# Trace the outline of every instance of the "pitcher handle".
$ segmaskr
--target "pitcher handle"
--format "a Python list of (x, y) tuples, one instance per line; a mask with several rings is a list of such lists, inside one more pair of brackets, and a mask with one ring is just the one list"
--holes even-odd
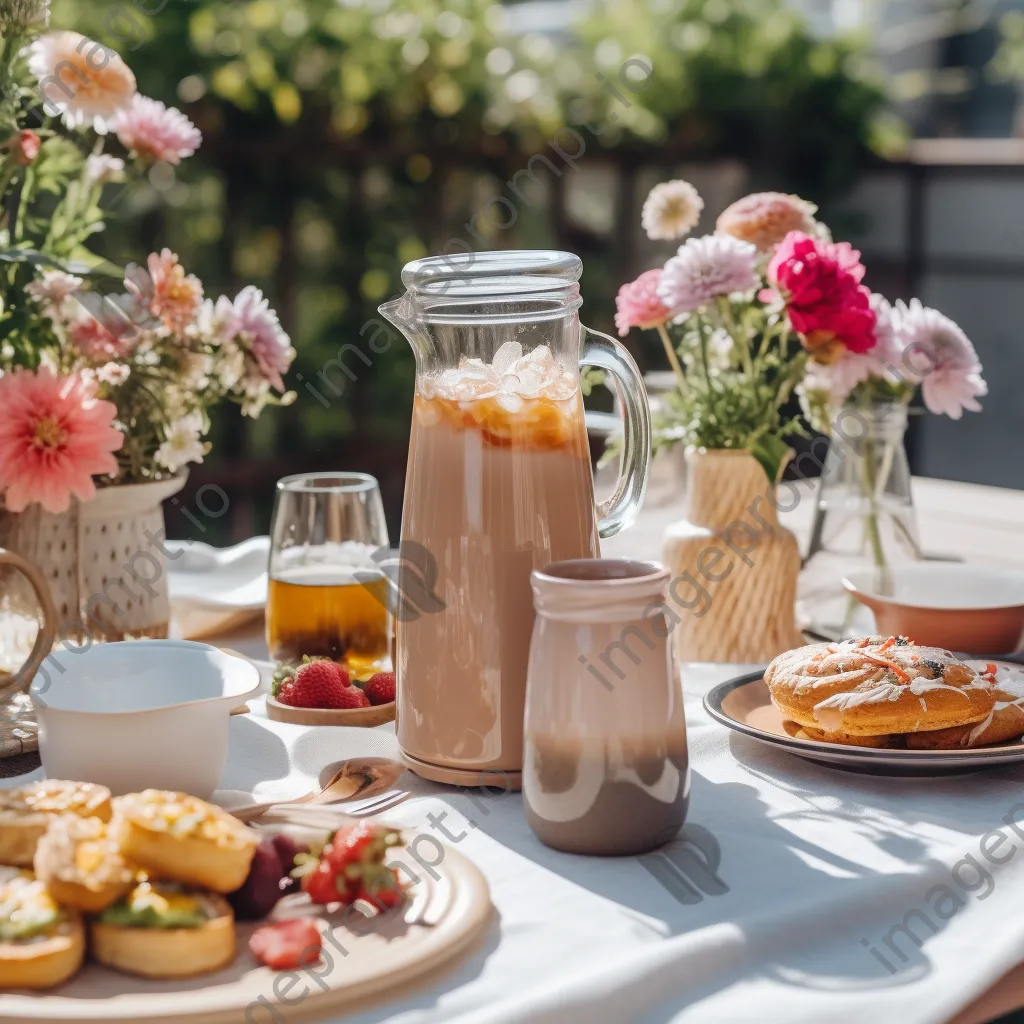
[(632, 523), (642, 504), (647, 485), (651, 454), (651, 423), (646, 391), (641, 374), (634, 360), (623, 345), (607, 335), (582, 326), (584, 345), (580, 364), (601, 368), (613, 376), (624, 414), (623, 451), (620, 476), (615, 494), (597, 507), (599, 537), (604, 538), (613, 536)]
[(43, 620), (39, 628), (33, 648), (26, 662), (4, 687), (0, 687), (0, 697), (26, 689), (46, 656), (51, 653), (59, 625), (59, 616), (48, 585), (40, 570), (32, 563), (16, 553), (0, 548), (0, 565), (10, 565), (19, 571), (27, 578), (35, 593), (43, 613)]

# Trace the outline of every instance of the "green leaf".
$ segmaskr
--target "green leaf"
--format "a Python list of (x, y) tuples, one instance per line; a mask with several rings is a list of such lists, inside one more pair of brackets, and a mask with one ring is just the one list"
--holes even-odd
[(770, 483), (774, 484), (777, 480), (789, 451), (789, 446), (779, 437), (773, 434), (762, 434), (752, 448), (751, 452), (763, 468)]
[(0, 248), (0, 261), (14, 263), (24, 263), (64, 270), (68, 270), (64, 264), (37, 250), (23, 247), (16, 247), (12, 248)]

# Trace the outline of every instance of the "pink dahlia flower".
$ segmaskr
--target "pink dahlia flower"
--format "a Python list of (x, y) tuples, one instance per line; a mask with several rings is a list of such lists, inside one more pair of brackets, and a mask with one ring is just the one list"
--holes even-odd
[(982, 408), (976, 399), (987, 394), (987, 385), (981, 374), (982, 366), (973, 346), (960, 327), (953, 321), (936, 310), (924, 306), (916, 298), (908, 304), (897, 301), (894, 313), (895, 330), (903, 349), (899, 369), (907, 375), (920, 381), (925, 406), (934, 414), (944, 414), (959, 420), (964, 409), (977, 412)]
[(626, 336), (632, 326), (647, 329), (655, 327), (665, 322), (669, 316), (669, 310), (659, 298), (658, 289), (663, 272), (660, 268), (643, 273), (635, 281), (622, 285), (616, 297), (616, 308), (615, 323), (620, 336)]
[(185, 115), (175, 108), (168, 108), (162, 102), (136, 94), (130, 107), (118, 113), (111, 123), (111, 127), (123, 145), (144, 160), (151, 162), (162, 161), (176, 165), (184, 158), (192, 156), (201, 144), (202, 134)]
[(126, 268), (125, 288), (149, 314), (159, 319), (170, 332), (180, 334), (195, 322), (201, 309), (203, 298), (203, 286), (197, 277), (186, 274), (176, 254), (166, 247), (159, 253), (151, 253), (147, 259), (147, 270), (133, 264)]
[(717, 231), (754, 244), (762, 252), (769, 252), (793, 230), (810, 234), (814, 231), (816, 206), (794, 195), (775, 192), (763, 192), (748, 195), (734, 202), (721, 213), (716, 224)]
[(94, 398), (94, 386), (78, 374), (61, 378), (45, 365), (35, 373), (20, 368), (0, 378), (0, 407), (5, 411), (0, 421), (0, 487), (6, 507), (13, 512), (23, 511), (30, 503), (39, 502), (47, 511), (58, 513), (67, 510), (72, 493), (84, 502), (95, 496), (94, 474), (116, 474), (118, 465), (112, 453), (121, 447), (124, 435), (112, 425), (116, 412), (115, 404)]
[(260, 290), (252, 285), (244, 287), (231, 304), (224, 299), (218, 300), (215, 314), (221, 325), (218, 333), (223, 337), (236, 337), (243, 348), (252, 356), (261, 376), (280, 392), (284, 390), (282, 375), (287, 371), (295, 355), (288, 336), (281, 326), (277, 316)]
[(813, 238), (802, 232), (790, 232), (779, 245), (768, 268), (767, 279), (783, 297), (793, 329), (801, 335), (805, 347), (821, 362), (832, 362), (842, 356), (844, 348), (853, 353), (865, 353), (875, 346), (876, 313), (871, 309), (870, 292), (861, 283), (865, 270), (859, 259), (860, 254), (847, 243), (830, 243)]
[(130, 104), (136, 93), (136, 78), (119, 55), (107, 47), (74, 31), (58, 31), (45, 34), (34, 40), (28, 48), (28, 67), (38, 81), (44, 110), (52, 116), (60, 115), (67, 128), (92, 127), (98, 134), (106, 134), (112, 118)]
[(739, 292), (750, 292), (757, 288), (759, 281), (755, 268), (757, 250), (752, 244), (727, 236), (713, 235), (688, 239), (679, 249), (677, 254), (666, 263), (658, 289), (659, 296), (674, 317), (696, 310), (717, 298)]

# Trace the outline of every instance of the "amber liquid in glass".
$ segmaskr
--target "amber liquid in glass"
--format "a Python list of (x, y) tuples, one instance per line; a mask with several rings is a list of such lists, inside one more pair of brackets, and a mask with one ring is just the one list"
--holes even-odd
[(330, 566), (312, 565), (292, 568), (269, 581), (267, 611), (267, 641), (271, 657), (277, 661), (295, 664), (305, 655), (327, 657), (344, 664), (357, 674), (384, 667), (390, 654), (390, 628), (387, 608), (388, 582), (384, 576), (368, 582), (355, 581), (350, 570)]

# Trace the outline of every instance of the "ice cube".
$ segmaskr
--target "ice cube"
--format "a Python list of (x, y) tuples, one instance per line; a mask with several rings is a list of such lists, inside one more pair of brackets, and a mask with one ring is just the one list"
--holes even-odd
[(515, 414), (521, 411), (524, 405), (524, 400), (517, 394), (513, 392), (501, 392), (496, 399), (497, 403), (501, 408), (510, 413)]
[(540, 345), (522, 357), (522, 361), (531, 365), (546, 368), (553, 364), (553, 357), (550, 348), (545, 345)]
[(481, 371), (485, 372), (490, 368), (479, 357), (470, 357), (463, 355), (460, 359), (459, 370), (464, 371), (468, 370), (475, 371)]
[(563, 374), (558, 380), (545, 386), (544, 391), (545, 396), (557, 401), (564, 401), (574, 397), (577, 390), (577, 385), (575, 380), (570, 374)]
[(496, 352), (491, 364), (494, 371), (500, 376), (504, 375), (522, 356), (522, 344), (516, 341), (511, 341), (502, 344)]
[(528, 398), (535, 398), (540, 396), (544, 380), (543, 371), (537, 367), (524, 367), (518, 375), (520, 383), (517, 392), (522, 396)]
[(500, 379), (498, 387), (499, 393), (514, 393), (518, 391), (521, 383), (518, 375), (513, 373), (505, 373)]

